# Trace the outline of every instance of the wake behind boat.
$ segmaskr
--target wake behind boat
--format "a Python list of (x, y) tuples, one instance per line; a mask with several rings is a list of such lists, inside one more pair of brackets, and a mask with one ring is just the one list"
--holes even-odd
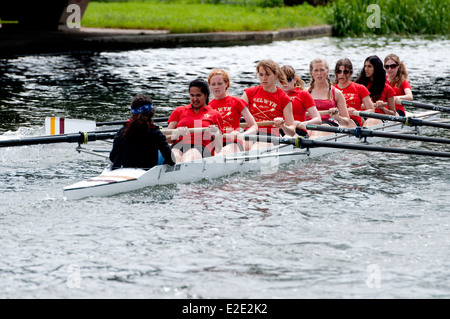
[[(218, 178), (238, 172), (256, 171), (269, 172), (277, 171), (280, 165), (291, 162), (299, 162), (310, 156), (316, 157), (339, 151), (342, 143), (351, 148), (359, 144), (363, 148), (365, 143), (358, 138), (347, 134), (338, 133), (315, 139), (316, 143), (324, 142), (331, 143), (326, 147), (310, 148), (307, 143), (302, 147), (296, 143), (303, 141), (294, 139), (274, 139), (275, 145), (269, 148), (262, 149), (206, 158), (199, 160), (178, 163), (174, 166), (162, 165), (156, 166), (148, 170), (129, 168), (124, 168), (112, 170), (107, 168), (98, 176), (73, 184), (64, 188), (64, 197), (69, 200), (74, 200), (92, 196), (108, 196), (158, 185), (179, 184), (197, 182), (203, 179), (211, 179)], [(417, 127), (413, 128), (400, 122), (387, 122), (369, 128), (378, 132), (397, 132), (401, 134), (418, 134)], [(431, 119), (440, 113), (434, 110), (415, 114), (414, 118), (423, 119)], [(370, 142), (380, 141), (380, 137), (371, 137)]]

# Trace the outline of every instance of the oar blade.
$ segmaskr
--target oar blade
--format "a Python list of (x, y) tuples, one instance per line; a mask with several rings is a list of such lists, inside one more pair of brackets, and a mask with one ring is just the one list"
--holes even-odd
[(55, 135), (75, 133), (89, 131), (95, 131), (96, 127), (96, 122), (94, 121), (86, 120), (72, 119), (57, 117), (45, 117), (45, 135)]

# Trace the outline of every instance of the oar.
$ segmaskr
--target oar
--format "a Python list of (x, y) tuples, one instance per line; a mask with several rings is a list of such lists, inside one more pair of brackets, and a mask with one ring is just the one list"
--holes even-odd
[(305, 149), (320, 147), (333, 148), (368, 151), (379, 152), (397, 153), (402, 154), (417, 155), (439, 157), (450, 158), (450, 152), (443, 152), (422, 150), (382, 147), (367, 145), (330, 142), (312, 140), (299, 137), (295, 138), (289, 137), (258, 136), (254, 135), (248, 135), (243, 138), (252, 141), (259, 141), (284, 144), (291, 144), (298, 148)]
[[(45, 144), (60, 143), (68, 142), (69, 143), (75, 143), (86, 144), (89, 142), (99, 140), (113, 139), (115, 136), (118, 130), (110, 129), (112, 130), (97, 131), (85, 132), (81, 132), (69, 134), (49, 135), (24, 138), (13, 138), (4, 140), (0, 140), (0, 147), (22, 146), (27, 145)], [(198, 128), (190, 128), (187, 130), (191, 133), (198, 133), (206, 131), (209, 127), (200, 127)], [(165, 135), (171, 135), (175, 129), (164, 129), (160, 131)]]
[(88, 132), (79, 132), (81, 133), (66, 134), (51, 136), (42, 136), (22, 138), (14, 138), (6, 140), (0, 140), (0, 147), (20, 146), (41, 144), (64, 143), (73, 143), (86, 144), (92, 141), (110, 139), (114, 138), (115, 132), (104, 133)]
[(322, 125), (308, 125), (305, 127), (309, 130), (315, 130), (328, 132), (339, 133), (343, 133), (353, 135), (358, 138), (375, 137), (389, 138), (418, 141), (439, 143), (450, 144), (450, 139), (438, 138), (422, 136), (410, 135), (395, 133), (376, 131), (365, 128), (358, 127), (354, 129), (341, 127), (334, 127)]
[[(128, 121), (126, 120), (120, 120), (120, 121), (102, 122), (97, 122), (96, 125), (98, 126), (102, 126), (119, 125), (123, 125)], [(163, 122), (167, 122), (169, 118), (170, 117), (165, 117), (163, 118), (153, 118), (153, 122), (159, 122), (157, 123)]]
[(405, 124), (408, 126), (429, 126), (443, 128), (450, 129), (450, 124), (440, 123), (439, 122), (427, 121), (422, 119), (411, 117), (404, 117), (388, 115), (371, 112), (355, 111), (351, 115), (359, 116), (367, 118), (372, 118), (391, 121), (400, 122)]
[[(188, 129), (190, 133), (197, 133), (206, 131), (209, 128), (207, 127), (201, 127), (197, 128), (190, 128)], [(274, 122), (272, 121), (263, 121), (255, 123), (259, 126), (268, 126), (273, 125)], [(175, 129), (162, 129), (161, 132), (166, 135), (169, 135), (173, 133)], [(245, 123), (241, 123), (240, 126), (242, 128), (248, 127), (248, 124), (244, 122)]]
[(432, 110), (443, 112), (450, 113), (450, 108), (443, 107), (426, 104), (412, 101), (404, 100), (402, 100), (401, 103), (402, 105), (407, 106), (415, 107), (420, 108)]
[[(205, 131), (209, 128), (207, 127), (200, 127), (198, 128), (188, 128), (189, 133), (200, 133)], [(162, 129), (161, 132), (165, 135), (170, 135), (177, 129)]]
[[(123, 120), (106, 122), (98, 122), (90, 120), (71, 119), (67, 118), (59, 117), (45, 117), (45, 135), (55, 135), (72, 133), (76, 133), (82, 131), (93, 131), (97, 128), (95, 127), (104, 126), (123, 125), (127, 123), (127, 120)], [(164, 117), (162, 118), (155, 118), (152, 120), (156, 123), (162, 123), (168, 121), (169, 117)], [(241, 117), (241, 127), (245, 127), (245, 119)], [(327, 114), (328, 111), (320, 111), (319, 114)], [(273, 121), (272, 124), (266, 124), (266, 126), (273, 125)], [(308, 116), (308, 113), (305, 114)]]
[[(89, 120), (72, 119), (60, 117), (45, 117), (45, 134), (50, 135), (66, 134), (70, 133), (74, 133), (82, 131), (95, 131), (96, 127), (101, 126), (123, 125), (128, 121), (126, 120), (107, 122), (97, 122)], [(163, 118), (154, 118), (153, 121), (156, 122), (167, 122), (168, 117)]]

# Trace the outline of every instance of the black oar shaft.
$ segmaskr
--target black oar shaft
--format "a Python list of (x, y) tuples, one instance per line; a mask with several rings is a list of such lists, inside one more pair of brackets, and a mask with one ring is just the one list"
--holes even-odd
[(370, 112), (360, 111), (358, 116), (360, 116), (368, 118), (373, 118), (377, 119), (384, 120), (399, 122), (403, 123), (408, 126), (430, 126), (434, 127), (450, 129), (450, 124), (448, 124), (437, 122), (423, 120), (418, 118), (408, 117), (404, 117), (388, 115)]
[(376, 131), (364, 128), (357, 128), (355, 129), (339, 127), (334, 127), (322, 125), (308, 125), (305, 127), (309, 130), (315, 130), (329, 132), (350, 134), (355, 136), (359, 138), (370, 137), (395, 138), (393, 139), (411, 140), (425, 142), (441, 143), (446, 144), (450, 144), (450, 139), (438, 138), (422, 136), (404, 134), (388, 132), (384, 132)]
[(437, 106), (423, 103), (405, 100), (403, 100), (402, 99), (401, 104), (405, 106), (409, 106), (426, 109), (438, 111), (443, 112), (450, 113), (450, 108)]
[(354, 144), (340, 143), (320, 141), (302, 139), (298, 144), (303, 148), (314, 147), (323, 147), (344, 149), (357, 150), (379, 152), (383, 152), (403, 154), (414, 155), (430, 156), (437, 157), (450, 158), (450, 152), (444, 152), (410, 149), (397, 148), (374, 146), (368, 145)]
[(113, 139), (116, 133), (115, 132), (101, 133), (93, 133), (95, 132), (85, 133), (81, 132), (72, 134), (44, 136), (24, 138), (18, 138), (6, 140), (0, 140), (0, 147), (22, 146), (29, 145), (45, 144), (60, 143), (75, 143), (86, 144), (87, 142), (99, 140), (109, 139)]
[[(122, 120), (120, 121), (102, 122), (98, 122), (97, 121), (96, 126), (100, 126), (117, 125), (123, 125), (128, 122), (126, 121), (128, 120)], [(153, 122), (167, 122), (169, 118), (167, 117), (163, 117), (165, 118), (155, 118), (154, 117)]]
[(103, 122), (98, 122), (97, 121), (96, 126), (106, 126), (119, 125), (123, 125), (128, 121), (124, 120), (121, 120), (123, 121), (119, 121)]
[(298, 148), (306, 149), (320, 147), (354, 150), (394, 153), (416, 155), (450, 158), (450, 152), (444, 152), (423, 150), (411, 149), (407, 149), (375, 146), (359, 144), (343, 143), (320, 141), (312, 140), (299, 137), (298, 138), (266, 136), (245, 135), (244, 138), (251, 141), (259, 141), (270, 142), (276, 144), (291, 144)]

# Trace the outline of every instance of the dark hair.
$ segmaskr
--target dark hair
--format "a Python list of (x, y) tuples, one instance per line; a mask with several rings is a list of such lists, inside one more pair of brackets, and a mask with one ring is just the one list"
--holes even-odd
[[(133, 114), (130, 120), (127, 124), (125, 129), (123, 135), (132, 138), (138, 138), (144, 136), (148, 134), (151, 128), (155, 128), (155, 126), (152, 119), (155, 114), (155, 107), (145, 113)], [(133, 100), (131, 104), (131, 109), (137, 109), (144, 105), (152, 104), (152, 100), (149, 96), (145, 95), (137, 95)]]
[[(370, 96), (374, 102), (379, 99), (384, 89), (386, 80), (386, 72), (384, 68), (382, 60), (378, 56), (374, 55), (369, 57), (364, 61), (364, 65), (368, 61), (373, 65), (374, 69), (373, 79), (372, 86), (369, 88)], [(366, 76), (363, 66), (362, 70), (355, 82), (363, 85), (367, 87), (371, 79)]]
[(300, 90), (304, 90), (305, 86), (305, 83), (296, 72), (294, 68), (292, 66), (288, 65), (285, 65), (281, 67), (281, 69), (287, 78), (289, 77), (294, 79), (295, 80), (294, 85), (295, 88), (300, 88)]
[(210, 93), (209, 86), (207, 82), (201, 79), (198, 79), (191, 81), (189, 85), (189, 91), (191, 87), (198, 87), (202, 93), (206, 95), (206, 105), (210, 104), (209, 103), (209, 99)]
[[(342, 58), (344, 59), (340, 59), (336, 62), (335, 69), (335, 75), (339, 71), (341, 66), (344, 66), (346, 70), (347, 70), (351, 73), (349, 73), (350, 77), (353, 73), (353, 66), (351, 61), (347, 58)], [(337, 84), (339, 82), (336, 76), (334, 83), (335, 84)]]

